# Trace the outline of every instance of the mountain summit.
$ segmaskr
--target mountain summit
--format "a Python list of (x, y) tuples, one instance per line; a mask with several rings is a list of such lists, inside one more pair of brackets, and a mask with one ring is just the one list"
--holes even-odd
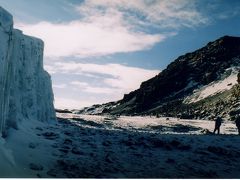
[[(114, 103), (110, 103), (100, 106), (103, 112), (109, 112), (115, 114), (157, 114), (173, 116), (183, 116), (183, 114), (193, 115), (199, 117), (195, 112), (196, 108), (200, 108), (199, 104), (204, 105), (206, 102), (209, 106), (210, 99), (216, 103), (221, 99), (220, 95), (227, 91), (233, 91), (234, 85), (237, 84), (237, 76), (240, 66), (240, 37), (224, 36), (212, 42), (209, 42), (205, 47), (179, 57), (167, 66), (168, 67), (156, 76), (141, 84), (140, 88), (125, 95), (122, 100)], [(213, 114), (219, 114), (220, 111), (214, 110)]]

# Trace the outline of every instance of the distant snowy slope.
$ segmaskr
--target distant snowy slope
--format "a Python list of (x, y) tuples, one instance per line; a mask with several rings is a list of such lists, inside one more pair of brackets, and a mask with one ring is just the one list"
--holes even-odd
[(226, 69), (225, 73), (221, 76), (219, 80), (214, 81), (211, 83), (207, 85), (195, 90), (192, 95), (187, 97), (184, 101), (186, 103), (191, 103), (196, 102), (208, 97), (232, 88), (233, 86), (233, 85), (237, 84), (237, 77), (240, 67), (233, 67)]
[(50, 76), (43, 68), (43, 48), (44, 44), (42, 40), (21, 34), (23, 33), (19, 30), (13, 29), (13, 18), (7, 11), (0, 7), (0, 135), (5, 132), (8, 127), (18, 128), (17, 127), (18, 122), (24, 119), (30, 121), (36, 120), (43, 121), (47, 121), (51, 119), (55, 119), (55, 113), (53, 105), (53, 95)]

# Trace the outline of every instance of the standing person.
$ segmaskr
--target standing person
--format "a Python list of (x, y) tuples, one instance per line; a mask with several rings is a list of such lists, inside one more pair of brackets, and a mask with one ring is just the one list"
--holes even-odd
[(240, 134), (240, 116), (238, 115), (237, 114), (235, 121), (238, 131), (239, 136)]
[(215, 128), (213, 133), (215, 134), (216, 131), (219, 131), (216, 133), (220, 134), (220, 127), (222, 123), (222, 118), (219, 116), (218, 116), (215, 121)]

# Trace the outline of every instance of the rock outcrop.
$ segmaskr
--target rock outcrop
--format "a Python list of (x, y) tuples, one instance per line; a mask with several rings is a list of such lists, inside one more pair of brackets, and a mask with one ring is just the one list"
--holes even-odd
[(240, 66), (240, 38), (236, 37), (225, 36), (215, 41), (208, 43), (206, 46), (194, 52), (185, 54), (185, 55), (179, 57), (174, 61), (164, 70), (157, 76), (147, 81), (142, 83), (139, 89), (124, 96), (123, 101), (122, 99), (121, 104), (125, 104), (130, 101), (134, 102), (134, 106), (129, 110), (136, 113), (146, 111), (157, 106), (167, 102), (182, 98), (187, 95), (191, 94), (194, 90), (201, 86), (207, 85), (216, 80), (223, 74), (226, 69), (232, 66)]
[(55, 113), (53, 103), (53, 95), (50, 76), (43, 68), (43, 52), (44, 44), (42, 40), (32, 37), (24, 35), (21, 31), (13, 28), (13, 20), (12, 15), (2, 8), (0, 6), (0, 84), (0, 134), (4, 134), (9, 127), (17, 128), (18, 122), (23, 120), (34, 121), (32, 120), (45, 121), (50, 121), (51, 119), (55, 119)]
[(98, 106), (83, 109), (80, 113), (86, 113), (98, 112), (102, 109), (101, 113), (122, 114), (132, 115), (137, 114), (153, 114), (165, 116), (177, 116), (183, 118), (204, 118), (209, 117), (212, 115), (227, 115), (239, 101), (238, 95), (231, 96), (233, 95), (236, 88), (236, 84), (239, 82), (240, 58), (240, 37), (224, 36), (212, 42), (210, 42), (204, 47), (193, 52), (181, 56), (168, 65), (166, 69), (151, 79), (142, 83), (140, 88), (125, 95), (122, 100), (113, 103), (109, 103)]

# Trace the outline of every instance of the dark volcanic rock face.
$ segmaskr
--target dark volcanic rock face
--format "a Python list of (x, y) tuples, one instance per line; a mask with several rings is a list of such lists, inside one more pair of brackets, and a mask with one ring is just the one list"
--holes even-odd
[(231, 66), (240, 66), (240, 37), (235, 37), (225, 36), (213, 42), (209, 42), (206, 46), (198, 50), (191, 53), (186, 54), (177, 58), (177, 59), (167, 66), (168, 67), (155, 77), (149, 80), (142, 83), (139, 89), (125, 95), (123, 99), (119, 101), (120, 105), (113, 109), (112, 113), (127, 113), (125, 114), (141, 113), (150, 109), (158, 106), (162, 104), (170, 102), (174, 102), (177, 104), (181, 103), (184, 97), (192, 93), (194, 89), (200, 86), (208, 84), (218, 79), (221, 74), (228, 68)]

